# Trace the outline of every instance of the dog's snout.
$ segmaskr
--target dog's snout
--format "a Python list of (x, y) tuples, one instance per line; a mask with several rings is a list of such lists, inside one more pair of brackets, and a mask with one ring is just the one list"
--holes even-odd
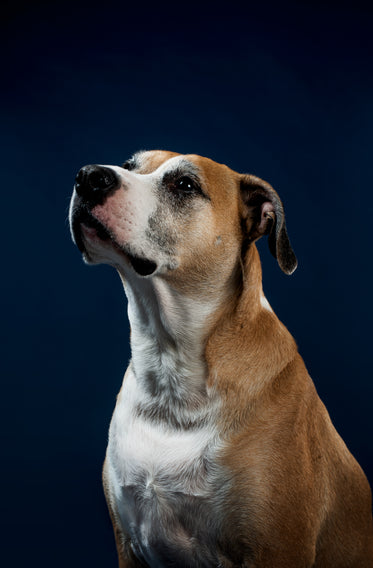
[(88, 165), (81, 168), (76, 177), (75, 184), (75, 190), (79, 196), (88, 199), (98, 200), (109, 192), (118, 188), (120, 183), (119, 177), (113, 169), (104, 166), (96, 165)]

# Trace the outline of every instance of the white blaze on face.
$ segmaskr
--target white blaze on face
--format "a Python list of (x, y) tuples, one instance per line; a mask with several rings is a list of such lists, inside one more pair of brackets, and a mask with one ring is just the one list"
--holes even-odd
[(109, 196), (103, 204), (97, 205), (92, 209), (92, 214), (107, 228), (110, 233), (120, 245), (126, 245), (128, 244), (137, 249), (142, 250), (144, 246), (144, 237), (150, 215), (155, 211), (157, 203), (154, 189), (155, 185), (155, 180), (153, 175), (145, 175), (137, 174), (116, 166), (105, 166), (112, 168), (119, 176), (121, 180), (121, 186), (114, 194)]

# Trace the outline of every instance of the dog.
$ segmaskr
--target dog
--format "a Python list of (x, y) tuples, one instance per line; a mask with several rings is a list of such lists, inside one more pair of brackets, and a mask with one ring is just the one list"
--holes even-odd
[(69, 214), (73, 239), (88, 264), (106, 263), (117, 269), (127, 295), (132, 358), (124, 378), (110, 426), (108, 446), (103, 471), (103, 485), (115, 533), (120, 568), (136, 567), (365, 568), (373, 568), (373, 526), (370, 488), (365, 475), (334, 428), (309, 376), (292, 336), (276, 316), (263, 293), (261, 265), (255, 241), (267, 234), (269, 247), (283, 272), (290, 275), (298, 264), (288, 237), (282, 201), (270, 184), (251, 174), (240, 174), (207, 158), (164, 151), (139, 152), (121, 166), (87, 165), (77, 173)]

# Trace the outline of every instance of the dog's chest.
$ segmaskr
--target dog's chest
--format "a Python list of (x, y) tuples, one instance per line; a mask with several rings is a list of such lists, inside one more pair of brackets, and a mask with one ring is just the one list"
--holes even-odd
[(219, 528), (219, 517), (217, 513), (224, 489), (221, 473), (215, 462), (218, 449), (217, 433), (209, 420), (198, 428), (187, 430), (177, 430), (158, 425), (137, 415), (135, 410), (136, 394), (129, 379), (128, 392), (121, 395), (111, 424), (107, 464), (111, 495), (115, 502), (115, 507), (124, 530), (130, 537), (135, 554), (150, 566), (167, 566), (170, 558), (180, 566), (217, 566), (214, 545)]

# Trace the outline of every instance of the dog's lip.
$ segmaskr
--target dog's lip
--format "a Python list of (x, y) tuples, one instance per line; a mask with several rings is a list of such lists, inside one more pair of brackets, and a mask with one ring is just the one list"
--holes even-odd
[(127, 256), (133, 269), (134, 269), (137, 274), (144, 277), (153, 275), (156, 271), (158, 267), (154, 261), (144, 258), (133, 255), (127, 253)]
[(110, 240), (112, 245), (131, 266), (137, 274), (144, 277), (153, 275), (158, 269), (157, 263), (149, 259), (133, 254), (118, 244), (115, 238), (103, 224), (99, 220), (95, 218), (89, 210), (83, 208), (75, 212), (72, 222), (74, 239), (76, 244), (81, 252), (87, 255), (86, 248), (84, 242), (86, 240), (93, 242), (106, 241)]
[(74, 211), (72, 217), (72, 233), (77, 246), (82, 253), (86, 253), (84, 242), (84, 238), (93, 239), (97, 239), (104, 241), (111, 239), (111, 236), (106, 228), (91, 214), (89, 210), (84, 207), (80, 207)]
[(93, 227), (85, 224), (86, 223), (81, 223), (81, 230), (83, 231), (84, 235), (91, 239), (96, 237), (98, 238), (97, 232), (96, 228)]

